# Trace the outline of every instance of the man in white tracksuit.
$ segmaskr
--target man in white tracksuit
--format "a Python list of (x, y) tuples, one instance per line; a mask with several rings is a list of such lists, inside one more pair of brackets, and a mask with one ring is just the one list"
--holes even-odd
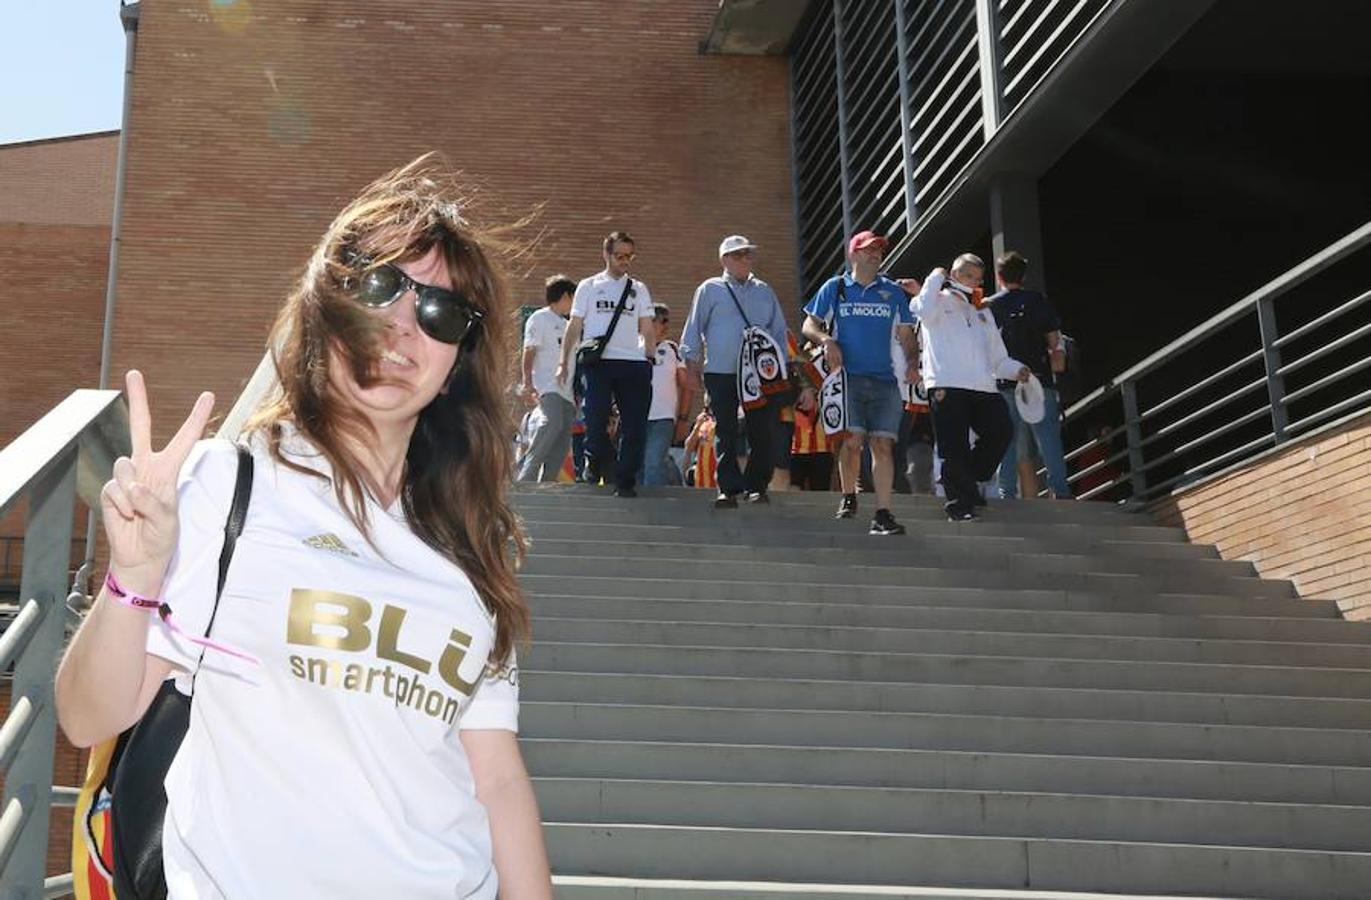
[[(977, 483), (991, 479), (1013, 435), (1012, 423), (995, 379), (1026, 381), (1031, 370), (1008, 355), (990, 310), (983, 307), (981, 287), (985, 267), (979, 257), (968, 253), (957, 257), (950, 275), (940, 267), (931, 273), (909, 305), (921, 324), (923, 345), (921, 372), (928, 395), (938, 453), (942, 460), (941, 479), (946, 499), (945, 507), (950, 521), (970, 521), (979, 518), (975, 508), (986, 504)], [(969, 442), (972, 430), (978, 436), (974, 446)]]

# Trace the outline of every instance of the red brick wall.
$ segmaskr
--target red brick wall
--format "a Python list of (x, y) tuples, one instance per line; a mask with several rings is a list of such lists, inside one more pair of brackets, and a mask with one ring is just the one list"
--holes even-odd
[[(10, 442), (77, 387), (96, 387), (105, 297), (118, 134), (101, 134), (0, 146), (0, 354), (4, 376), (0, 381), (0, 448)], [(0, 518), (0, 539), (22, 534), (23, 509)], [(12, 551), (10, 562), (17, 567), (18, 557)]]
[(38, 224), (109, 226), (112, 216), (119, 132), (102, 132), (93, 134), (11, 144), (0, 146), (0, 222), (20, 222)]
[(1224, 558), (1250, 560), (1264, 577), (1292, 579), (1301, 597), (1337, 600), (1349, 618), (1371, 619), (1371, 417), (1370, 413), (1334, 430), (1300, 441), (1241, 470), (1155, 503), (1154, 510), (1161, 523), (1183, 526), (1192, 541), (1215, 544)]
[(717, 0), (584, 0), (552, 4), (534, 0), (365, 3), (283, 0), (274, 4), (236, 5), (145, 4), (141, 14), (116, 328), (115, 369), (136, 365), (148, 371), (156, 428), (167, 434), (200, 388), (214, 389), (225, 412), (259, 357), (271, 318), (311, 245), (350, 195), (374, 176), (429, 149), (440, 149), (513, 215), (543, 204), (541, 239), (521, 270), (516, 300), (540, 303), (542, 277), (559, 270), (580, 278), (600, 269), (599, 242), (613, 228), (635, 234), (640, 255), (636, 273), (681, 321), (696, 283), (717, 271), (717, 244), (727, 233), (745, 232), (762, 246), (759, 269), (794, 313), (795, 293), (786, 60), (699, 55), (696, 44), (708, 33)]
[(104, 134), (0, 146), (0, 353), (6, 377), (0, 380), (0, 447), (7, 443), (78, 386), (94, 387), (98, 376), (100, 339), (104, 305), (118, 135)]

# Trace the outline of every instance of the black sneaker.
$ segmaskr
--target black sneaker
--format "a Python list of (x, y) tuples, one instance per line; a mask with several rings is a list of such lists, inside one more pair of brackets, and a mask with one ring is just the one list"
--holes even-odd
[(981, 517), (973, 508), (958, 510), (948, 510), (948, 520), (951, 522), (970, 522), (979, 521)]
[(738, 504), (736, 496), (721, 491), (716, 497), (713, 504), (715, 509), (730, 509), (737, 508)]
[(627, 498), (635, 498), (638, 496), (636, 490), (632, 487), (617, 487), (613, 492), (614, 497)]
[(857, 510), (857, 500), (855, 492), (854, 494), (843, 494), (840, 505), (835, 515), (835, 519), (849, 519), (854, 518)]
[(975, 508), (988, 506), (988, 502), (982, 489), (978, 485), (976, 492), (976, 494), (972, 501), (972, 507)]
[(771, 502), (768, 494), (764, 491), (753, 491), (746, 494), (746, 501), (750, 504), (768, 504)]
[(876, 535), (902, 535), (906, 533), (906, 528), (897, 522), (888, 509), (878, 509), (871, 523), (869, 534)]

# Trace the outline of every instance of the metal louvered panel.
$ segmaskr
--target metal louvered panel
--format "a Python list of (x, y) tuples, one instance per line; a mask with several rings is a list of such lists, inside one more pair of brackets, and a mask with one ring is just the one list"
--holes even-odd
[(1024, 99), (1086, 29), (1092, 20), (1110, 5), (1111, 0), (1000, 0), (1000, 11), (1003, 72), (1004, 109), (1007, 115)]
[(918, 214), (954, 182), (959, 173), (984, 144), (981, 107), (975, 0), (896, 0), (905, 6), (908, 90), (912, 107), (911, 132), (913, 179), (916, 186), (915, 206)]
[(844, 68), (842, 86), (847, 118), (846, 135), (853, 230), (871, 229), (896, 241), (908, 230), (904, 214), (899, 72), (895, 27), (895, 8), (891, 0), (844, 0), (839, 5)]
[(872, 228), (899, 243), (952, 190), (1000, 126), (1097, 20), (1121, 0), (812, 0), (806, 20), (797, 31), (792, 51), (793, 124), (801, 286), (807, 295), (843, 265), (843, 235), (858, 229)]
[(795, 173), (801, 288), (806, 296), (842, 265), (843, 221), (843, 179), (839, 145), (840, 126), (838, 113), (837, 70), (834, 23), (831, 2), (818, 2), (803, 26), (791, 60), (793, 137), (795, 148)]

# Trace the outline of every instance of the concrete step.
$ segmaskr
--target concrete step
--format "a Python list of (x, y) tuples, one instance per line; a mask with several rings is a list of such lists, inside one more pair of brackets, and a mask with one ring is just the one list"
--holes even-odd
[(536, 643), (523, 659), (524, 666), (556, 672), (603, 672), (870, 681), (1098, 688), (1149, 691), (1194, 691), (1298, 697), (1371, 698), (1371, 670), (1112, 660), (1043, 659), (1018, 656), (970, 656), (963, 654), (868, 652), (705, 646), (543, 641)]
[(1015, 791), (1371, 806), (1371, 768), (1227, 762), (922, 750), (549, 739), (525, 738), (521, 742), (528, 767), (543, 777), (756, 782), (849, 786)]
[(1371, 883), (1371, 854), (1340, 852), (1103, 841), (814, 831), (789, 831), (609, 824), (553, 823), (545, 827), (553, 870), (570, 875), (613, 872), (623, 877), (870, 884), (891, 885), (910, 883), (999, 888), (1198, 894), (1277, 900), (1365, 900), (1365, 886)]
[(1317, 643), (1371, 646), (1371, 622), (1347, 622), (1335, 619), (1245, 616), (1197, 616), (1120, 612), (1093, 612), (864, 604), (845, 602), (795, 602), (783, 597), (773, 601), (695, 600), (543, 594), (530, 598), (538, 637), (543, 635), (542, 621), (553, 619), (628, 619), (677, 622), (727, 622), (755, 624), (912, 628), (1078, 635), (1099, 635)]
[[(802, 540), (806, 546), (821, 546), (825, 536), (845, 538), (860, 537), (869, 542), (893, 541), (898, 538), (869, 536), (869, 516), (840, 521), (818, 515), (769, 516), (767, 511), (726, 511), (716, 514), (722, 518), (707, 518), (715, 513), (679, 514), (654, 507), (643, 507), (637, 511), (609, 508), (551, 506), (545, 509), (519, 510), (526, 522), (534, 524), (560, 524), (575, 527), (595, 525), (599, 527), (582, 533), (583, 537), (607, 540), (622, 539), (626, 527), (654, 530), (638, 533), (643, 539), (672, 540), (669, 530), (709, 531), (713, 541), (737, 542), (765, 544), (773, 540), (787, 545)], [(1088, 545), (1102, 540), (1125, 541), (1184, 542), (1183, 529), (1149, 525), (1109, 525), (1078, 523), (1018, 523), (989, 519), (967, 523), (953, 523), (941, 518), (908, 518), (905, 523), (913, 535), (1022, 537), (1030, 533), (1038, 540)]]
[(1206, 593), (1239, 597), (1296, 599), (1291, 582), (1230, 576), (1217, 572), (1205, 576), (1166, 568), (1148, 575), (1097, 569), (1052, 571), (1019, 556), (1008, 567), (974, 566), (959, 568), (923, 564), (918, 559), (905, 566), (819, 565), (801, 561), (803, 557), (791, 562), (730, 561), (622, 556), (622, 545), (618, 556), (606, 557), (556, 556), (535, 553), (526, 560), (522, 571), (532, 575), (601, 575), (609, 573), (626, 578), (668, 578), (672, 580), (730, 580), (744, 583), (785, 581), (820, 585), (921, 587), (934, 586), (1001, 588), (1051, 588), (1136, 593)]
[(634, 879), (597, 876), (553, 876), (556, 900), (726, 900), (860, 900), (865, 897), (883, 900), (1223, 900), (1218, 898), (1123, 894), (1108, 894), (1072, 892), (863, 885), (804, 884), (775, 882), (689, 881), (674, 879)]
[(1099, 635), (1041, 634), (1018, 632), (903, 628), (892, 626), (816, 626), (722, 622), (669, 622), (633, 619), (615, 620), (539, 616), (539, 641), (825, 650), (872, 652), (962, 654), (969, 656), (1011, 656), (1053, 659), (1151, 660), (1156, 662), (1225, 663), (1258, 666), (1352, 669), (1371, 669), (1371, 645), (1298, 643)]
[(942, 750), (1075, 756), (1099, 756), (1361, 767), (1371, 758), (1371, 732), (1329, 729), (1088, 720), (1059, 718), (857, 711), (736, 709), (708, 706), (710, 698), (704, 696), (694, 707), (530, 701), (521, 704), (521, 732), (525, 737), (562, 739), (691, 742), (796, 746)]
[(525, 701), (582, 702), (591, 697), (596, 703), (660, 706), (694, 706), (705, 697), (710, 705), (729, 708), (931, 713), (1049, 717), (1144, 722), (1183, 722), (1240, 725), (1261, 725), (1360, 730), (1371, 720), (1371, 700), (1258, 696), (1227, 693), (1190, 693), (1020, 686), (1005, 686), (702, 676), (552, 672), (523, 667), (520, 697)]
[[(981, 538), (982, 546), (955, 545), (947, 540), (923, 541), (917, 549), (906, 542), (874, 546), (866, 542), (859, 548), (826, 548), (806, 549), (698, 543), (694, 544), (634, 541), (633, 557), (649, 560), (666, 559), (727, 562), (808, 563), (827, 567), (846, 566), (982, 568), (994, 566), (1033, 571), (1098, 571), (1143, 574), (1156, 573), (1159, 563), (1157, 558), (1130, 552), (1111, 553), (1103, 548), (1088, 553), (1065, 553), (1055, 549), (1026, 549), (1022, 541)], [(598, 541), (563, 539), (539, 539), (533, 544), (532, 555), (606, 559), (624, 558), (624, 541)], [(1203, 558), (1165, 558), (1165, 567), (1174, 573), (1256, 578), (1251, 562)], [(1124, 547), (1167, 547), (1184, 545), (1125, 543)], [(1005, 546), (983, 546), (994, 541)]]
[(1364, 852), (1371, 848), (1371, 807), (1016, 792), (794, 784), (537, 777), (533, 782), (545, 822), (672, 825), (766, 829), (902, 833), (1146, 842)]
[(712, 579), (743, 583), (758, 582), (782, 582), (854, 586), (935, 587), (1003, 587), (1007, 589), (1031, 589), (1098, 590), (1114, 593), (1173, 593), (1220, 594), (1238, 597), (1297, 598), (1292, 585), (1284, 580), (1229, 576), (1219, 572), (1205, 575), (1154, 567), (1152, 574), (1104, 571), (1099, 568), (1071, 571), (1069, 557), (1060, 572), (1026, 562), (1003, 568), (987, 566), (963, 568), (939, 567), (911, 559), (909, 565), (818, 565), (799, 560), (788, 562), (693, 560), (675, 558), (550, 556), (540, 553), (527, 558), (522, 570), (530, 575), (613, 575), (625, 578)]
[(582, 575), (523, 572), (519, 579), (532, 598), (545, 594), (608, 597), (634, 597), (687, 600), (846, 602), (856, 605), (959, 606), (966, 608), (995, 608), (1108, 612), (1163, 613), (1202, 616), (1240, 615), (1325, 618), (1340, 618), (1339, 606), (1333, 601), (1234, 596), (1206, 593), (1149, 591), (1127, 579), (1101, 579), (1105, 586), (1097, 589), (1064, 589), (1059, 586), (1004, 588), (938, 585), (863, 585), (773, 581), (716, 580), (628, 577), (611, 574)]
[[(907, 550), (977, 548), (1034, 552), (1076, 552), (1089, 553), (1108, 549), (1157, 558), (1217, 558), (1217, 551), (1210, 545), (1188, 544), (1178, 529), (1153, 529), (1143, 536), (1111, 537), (1089, 528), (1044, 526), (1027, 529), (984, 521), (970, 525), (946, 523), (947, 529), (924, 527), (903, 536), (898, 541), (875, 538), (867, 533), (868, 522), (838, 522), (809, 529), (789, 528), (747, 528), (735, 523), (704, 527), (688, 527), (680, 525), (642, 525), (634, 529), (635, 541), (668, 543), (674, 545), (703, 543), (758, 547), (787, 547), (809, 551), (818, 548)], [(595, 521), (581, 522), (558, 521), (549, 518), (524, 520), (525, 531), (536, 541), (546, 539), (592, 540), (623, 544), (624, 527)]]
[(544, 812), (559, 896), (578, 898), (741, 898), (889, 896), (991, 897), (996, 890), (1037, 898), (1072, 891), (1304, 900), (1371, 896), (1371, 625), (1343, 623), (1335, 603), (1300, 601), (1287, 582), (1261, 581), (1247, 562), (1232, 562), (1143, 516), (1085, 503), (994, 503), (976, 524), (947, 523), (936, 499), (903, 496), (892, 507), (911, 533), (886, 539), (866, 535), (870, 496), (855, 521), (832, 520), (837, 494), (778, 494), (769, 506), (716, 512), (706, 491), (647, 489), (636, 502), (612, 498), (604, 488), (517, 488), (515, 500), (534, 545), (520, 578), (535, 613), (535, 644), (522, 655), (522, 739)]
[[(533, 491), (517, 490), (512, 494), (512, 502), (517, 509), (590, 506), (620, 508), (648, 506), (680, 512), (713, 512), (714, 491), (639, 487), (638, 504), (616, 497), (607, 487), (567, 486)], [(1008, 520), (1138, 524), (1152, 524), (1150, 517), (1141, 512), (1126, 512), (1111, 504), (1007, 501), (991, 498), (985, 512)], [(724, 513), (758, 511), (780, 514), (833, 515), (842, 496), (837, 492), (780, 492), (770, 494), (770, 503), (759, 506), (740, 503), (738, 509), (717, 511)], [(943, 515), (945, 501), (933, 496), (895, 494), (889, 507), (895, 515)], [(859, 511), (869, 514), (877, 507), (874, 494), (858, 494)]]

